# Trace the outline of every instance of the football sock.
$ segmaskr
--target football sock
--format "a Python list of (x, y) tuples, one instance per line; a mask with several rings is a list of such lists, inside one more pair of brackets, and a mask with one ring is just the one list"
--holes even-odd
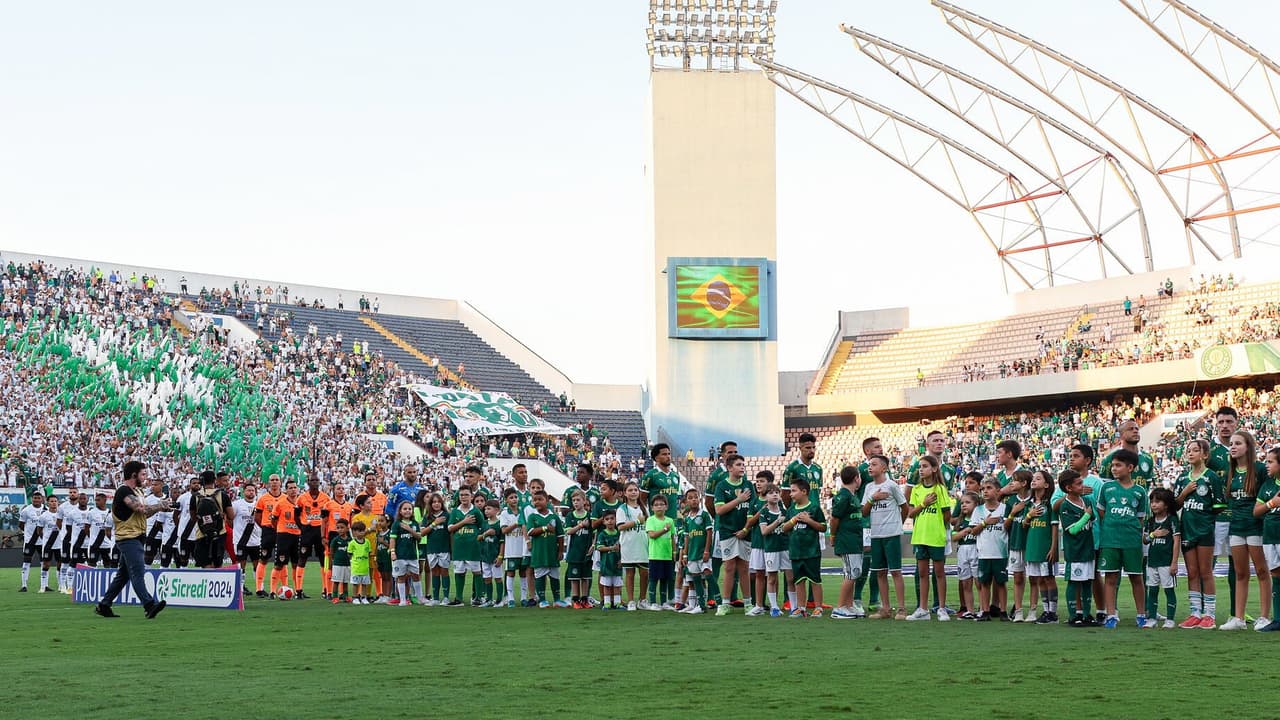
[[(1174, 588), (1165, 588), (1166, 610), (1165, 617), (1172, 620), (1175, 616), (1177, 605), (1177, 600), (1176, 593)], [(1273, 590), (1273, 602), (1274, 600), (1274, 588)]]
[(536, 598), (540, 599), (545, 596), (546, 584), (546, 576), (542, 577), (535, 578), (535, 590)]
[(256, 563), (254, 572), (256, 583), (256, 590), (261, 592), (264, 588), (265, 572), (265, 563)]
[[(697, 576), (692, 579), (693, 590), (695, 601), (699, 607), (705, 608), (705, 585), (701, 576)], [(1276, 581), (1275, 585), (1280, 586), (1280, 581)]]
[(792, 609), (793, 610), (798, 608), (797, 601), (797, 594), (795, 590), (788, 590), (787, 593), (788, 600)]
[(49, 571), (46, 569), (42, 569), (40, 573), (40, 585), (42, 590), (48, 588), (49, 584)]
[(447, 600), (450, 593), (450, 579), (447, 571), (439, 576), (441, 584), (442, 593), (441, 600)]
[(414, 595), (419, 605), (425, 604), (425, 598), (423, 592), (423, 585), (421, 580), (414, 580), (410, 583)]
[(1197, 591), (1189, 591), (1188, 596), (1191, 615), (1198, 616), (1201, 614), (1203, 607), (1203, 597), (1201, 592)]
[(509, 601), (514, 601), (514, 578), (508, 575), (505, 579), (505, 589), (506, 595), (505, 599)]
[(1203, 597), (1203, 601), (1204, 609), (1202, 614), (1212, 618), (1216, 618), (1216, 595), (1206, 594)]
[(712, 557), (711, 561), (712, 571), (709, 586), (710, 597), (718, 603), (721, 601), (720, 578), (721, 567), (723, 562), (721, 558)]
[(1158, 585), (1156, 586), (1148, 586), (1146, 589), (1146, 604), (1145, 611), (1148, 618), (1154, 619), (1157, 613), (1159, 600), (1159, 593), (1160, 589)]
[(30, 563), (23, 563), (21, 571), (21, 587), (27, 588), (30, 571)]
[(776, 592), (766, 592), (765, 599), (766, 606), (771, 609), (777, 607), (777, 601)]
[(454, 593), (455, 591), (454, 599), (460, 602), (463, 594), (465, 581), (465, 573), (454, 573)]
[(401, 605), (408, 604), (408, 581), (399, 581), (398, 579), (395, 583), (397, 595)]
[(561, 587), (559, 578), (552, 576), (550, 582), (554, 601), (559, 601), (561, 597)]
[(1271, 599), (1272, 617), (1271, 619), (1273, 622), (1280, 621), (1280, 578), (1272, 577), (1272, 595)]
[(1228, 564), (1227, 583), (1229, 591), (1229, 606), (1231, 609), (1231, 614), (1234, 616), (1236, 600), (1236, 569), (1233, 556), (1228, 555)]
[(674, 598), (675, 591), (674, 590), (674, 578), (668, 577), (662, 581), (663, 587), (663, 600), (664, 604), (670, 603)]
[(651, 573), (648, 580), (648, 599), (651, 605), (657, 602), (656, 597), (658, 582)]
[(441, 584), (439, 575), (432, 574), (431, 579), (431, 595), (432, 599), (438, 601), (440, 598), (440, 590)]
[(301, 591), (304, 587), (305, 571), (305, 566), (297, 566), (294, 571), (295, 590)]

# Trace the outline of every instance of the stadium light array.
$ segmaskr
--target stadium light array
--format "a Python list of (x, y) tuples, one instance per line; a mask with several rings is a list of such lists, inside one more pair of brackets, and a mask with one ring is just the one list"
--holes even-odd
[(773, 56), (777, 0), (650, 0), (646, 48), (651, 60), (651, 69), (664, 69), (737, 71), (748, 57), (761, 57), (770, 61)]

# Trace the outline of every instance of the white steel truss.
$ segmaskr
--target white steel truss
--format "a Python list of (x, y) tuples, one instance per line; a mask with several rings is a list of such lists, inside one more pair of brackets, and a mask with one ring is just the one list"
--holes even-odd
[(1194, 238), (1217, 260), (1228, 254), (1240, 258), (1241, 241), (1236, 216), (1262, 208), (1236, 210), (1231, 188), (1220, 166), (1221, 158), (1210, 149), (1200, 135), (1137, 94), (1083, 64), (1024, 35), (943, 0), (932, 0), (950, 27), (1083, 122), (1151, 174), (1165, 197), (1180, 215), (1184, 228), (1190, 262), (1195, 262)]
[[(1054, 191), (1061, 197), (1041, 203), (1047, 225), (1068, 227), (1073, 236), (1050, 243), (1057, 253), (1073, 252), (1078, 244), (1093, 244), (1097, 249), (1100, 275), (1107, 276), (1106, 252), (1126, 273), (1134, 272), (1124, 255), (1142, 253), (1142, 268), (1150, 272), (1153, 268), (1146, 220), (1139, 196), (1122, 164), (1112, 153), (1053, 117), (998, 88), (932, 58), (862, 30), (842, 25), (841, 29), (852, 37), (861, 52), (1001, 147), (1045, 180), (1044, 190)], [(1061, 222), (1049, 216), (1054, 209), (1058, 211)], [(1061, 260), (1053, 265), (1060, 271), (1066, 264)]]
[[(1001, 262), (1007, 291), (1010, 272), (1028, 289), (1043, 286), (1053, 277), (1053, 268), (1028, 262), (1013, 252), (1027, 245), (1046, 246), (1050, 242), (1036, 200), (1058, 193), (1038, 194), (1029, 191), (1018, 177), (992, 160), (924, 124), (854, 92), (763, 57), (752, 58), (774, 84), (922, 180), (934, 190), (969, 213)], [(903, 198), (903, 208), (908, 210), (911, 200)]]

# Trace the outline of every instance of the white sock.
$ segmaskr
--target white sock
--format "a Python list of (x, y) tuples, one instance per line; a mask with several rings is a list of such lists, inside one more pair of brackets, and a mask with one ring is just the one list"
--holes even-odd
[(419, 604), (424, 604), (425, 600), (423, 593), (423, 587), (421, 581), (412, 581), (411, 583), (415, 598), (416, 598)]
[(396, 590), (400, 604), (406, 604), (408, 601), (408, 593), (407, 582), (396, 582)]
[(767, 590), (765, 597), (765, 602), (767, 607), (771, 609), (777, 606), (776, 592), (768, 592)]
[(28, 580), (30, 572), (30, 563), (23, 563), (21, 571), (21, 587), (26, 588), (28, 584)]
[(1203, 605), (1204, 607), (1203, 614), (1212, 618), (1216, 617), (1216, 595), (1204, 594), (1203, 597)]
[(1203, 599), (1202, 592), (1198, 591), (1189, 591), (1188, 596), (1190, 611), (1190, 615), (1193, 617), (1197, 617), (1200, 615), (1203, 604)]
[(514, 588), (514, 578), (511, 576), (506, 576), (505, 581), (506, 601), (514, 601), (514, 596), (513, 592)]
[(788, 600), (790, 603), (790, 607), (794, 610), (801, 606), (797, 604), (798, 602), (798, 598), (796, 590), (789, 590), (787, 593)]
[(46, 569), (41, 569), (40, 576), (40, 586), (42, 590), (47, 589), (49, 585), (49, 571)]

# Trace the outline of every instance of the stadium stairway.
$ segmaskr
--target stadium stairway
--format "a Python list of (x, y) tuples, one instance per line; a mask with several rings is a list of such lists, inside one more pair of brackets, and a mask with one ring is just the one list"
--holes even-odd
[(479, 390), (507, 393), (527, 407), (542, 406), (546, 420), (567, 427), (591, 425), (604, 432), (622, 457), (646, 459), (647, 442), (642, 416), (638, 410), (607, 410), (579, 408), (574, 412), (559, 409), (558, 398), (511, 359), (500, 353), (459, 321), (381, 314), (371, 318), (352, 311), (289, 306), (288, 310), (292, 315), (291, 325), (295, 333), (305, 333), (308, 323), (315, 323), (320, 337), (342, 333), (344, 345), (349, 349), (353, 341), (369, 342), (369, 347), (426, 381), (436, 378), (436, 369), (429, 364), (433, 356), (456, 377), (459, 364), (465, 368), (460, 377)]

